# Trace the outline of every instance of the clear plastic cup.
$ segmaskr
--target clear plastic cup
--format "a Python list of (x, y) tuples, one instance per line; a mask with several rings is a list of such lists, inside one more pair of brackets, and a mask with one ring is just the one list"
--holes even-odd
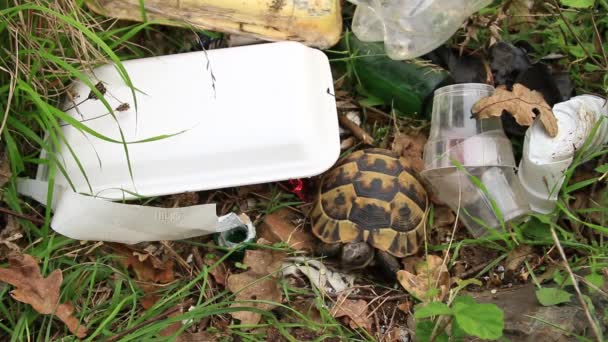
[(495, 88), (484, 84), (458, 84), (441, 88), (435, 91), (430, 135), (424, 151), (425, 166), (422, 175), (439, 198), (455, 211), (460, 211), (460, 219), (473, 235), (477, 237), (487, 234), (491, 229), (499, 230), (506, 222), (520, 218), (530, 212), (529, 204), (515, 171), (516, 167), (511, 143), (504, 133), (500, 118), (478, 120), (472, 115), (471, 108), (480, 98), (491, 95)]

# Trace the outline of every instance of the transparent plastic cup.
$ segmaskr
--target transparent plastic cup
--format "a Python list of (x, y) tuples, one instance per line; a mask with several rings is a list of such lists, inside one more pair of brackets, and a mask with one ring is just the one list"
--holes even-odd
[(430, 135), (424, 151), (425, 166), (421, 176), (428, 182), (437, 197), (455, 211), (460, 211), (460, 220), (476, 238), (488, 234), (490, 230), (500, 230), (506, 222), (519, 219), (530, 212), (529, 204), (515, 171), (516, 167), (511, 143), (504, 133), (500, 118), (478, 120), (472, 115), (471, 108), (481, 98), (492, 94), (495, 88), (484, 84), (458, 84), (441, 88), (435, 91)]

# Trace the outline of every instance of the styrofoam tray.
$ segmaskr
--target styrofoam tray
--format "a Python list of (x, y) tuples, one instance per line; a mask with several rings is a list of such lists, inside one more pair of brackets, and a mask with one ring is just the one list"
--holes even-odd
[[(145, 196), (151, 196), (212, 189), (314, 176), (323, 172), (334, 164), (340, 153), (338, 125), (332, 78), (327, 58), (322, 52), (294, 42), (283, 42), (216, 50), (181, 54), (127, 61), (123, 64), (137, 90), (137, 116), (131, 90), (124, 82), (113, 65), (103, 66), (94, 70), (93, 84), (102, 81), (107, 89), (105, 97), (113, 109), (124, 103), (129, 103), (130, 110), (116, 112), (118, 124), (99, 100), (88, 100), (67, 113), (97, 132), (116, 140), (121, 140), (118, 125), (122, 128), (126, 141), (135, 141), (187, 130), (182, 134), (156, 141), (127, 145), (133, 173), (132, 182), (123, 145), (105, 141), (67, 125), (63, 127), (63, 134), (84, 169), (93, 191), (89, 190), (88, 184), (75, 159), (64, 144), (59, 151), (64, 167), (76, 191), (112, 199), (133, 198), (126, 190)], [(91, 89), (77, 81), (73, 88), (77, 103), (87, 97)], [(68, 186), (67, 178), (57, 171), (56, 183)], [(48, 170), (42, 167), (36, 178), (44, 180), (48, 178)]]

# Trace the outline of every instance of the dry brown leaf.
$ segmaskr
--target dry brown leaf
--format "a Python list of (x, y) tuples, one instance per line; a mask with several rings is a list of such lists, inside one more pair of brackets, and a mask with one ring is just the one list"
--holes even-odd
[(314, 237), (311, 232), (307, 232), (293, 224), (293, 219), (296, 218), (289, 209), (284, 208), (266, 216), (263, 222), (258, 229), (258, 235), (272, 242), (285, 242), (292, 248), (299, 250), (312, 251), (314, 245), (317, 241)]
[(440, 227), (449, 226), (453, 225), (456, 219), (456, 215), (454, 213), (449, 207), (445, 206), (436, 206), (434, 210), (434, 227)]
[(210, 268), (218, 262), (220, 258), (214, 254), (208, 254), (204, 256), (203, 261), (205, 265), (209, 267), (209, 274), (211, 274), (217, 284), (224, 286), (226, 284), (226, 280), (228, 272), (227, 268), (223, 262), (216, 265), (214, 268)]
[(5, 227), (0, 232), (0, 260), (2, 260), (14, 253), (21, 254), (21, 248), (13, 242), (22, 238), (23, 234), (19, 223), (15, 217), (11, 216), (6, 216), (7, 222)]
[(405, 301), (397, 305), (397, 308), (407, 314), (411, 313), (413, 306), (413, 305), (412, 301), (408, 300)]
[(0, 281), (5, 282), (15, 287), (11, 294), (12, 298), (23, 303), (29, 304), (38, 312), (42, 314), (52, 314), (56, 316), (65, 323), (69, 330), (76, 336), (83, 339), (87, 334), (87, 328), (79, 323), (79, 320), (73, 315), (74, 311), (74, 307), (69, 303), (59, 303), (60, 293), (60, 288), (63, 280), (61, 270), (55, 270), (45, 278), (42, 277), (38, 264), (35, 258), (26, 254), (9, 256), (9, 267), (0, 269)]
[(213, 333), (205, 331), (201, 331), (196, 333), (183, 333), (176, 338), (174, 342), (212, 342), (219, 341), (220, 339), (219, 333)]
[(4, 152), (0, 158), (0, 187), (3, 187), (10, 179), (12, 175), (12, 174), (8, 160), (7, 156)]
[(479, 100), (473, 107), (472, 112), (476, 115), (478, 119), (484, 119), (494, 117), (500, 117), (504, 111), (509, 112), (515, 119), (518, 124), (524, 126), (528, 126), (532, 124), (536, 116), (540, 114), (540, 120), (549, 135), (554, 138), (557, 134), (558, 128), (556, 119), (551, 108), (544, 99), (541, 93), (531, 90), (520, 84), (514, 84), (512, 91), (508, 91), (505, 86), (498, 86), (492, 96), (486, 97)]
[[(261, 249), (257, 250), (247, 250), (244, 258), (243, 263), (249, 267), (247, 271), (237, 274), (231, 274), (227, 279), (227, 289), (235, 294), (235, 301), (245, 301), (256, 300), (280, 303), (282, 299), (282, 293), (277, 280), (281, 266), (286, 255), (282, 252), (266, 249)], [(258, 323), (261, 318), (261, 314), (249, 311), (238, 311), (231, 313), (233, 318), (240, 320), (242, 324), (253, 325)], [(230, 307), (253, 307), (262, 310), (268, 311), (277, 306), (275, 304), (255, 302), (249, 302), (247, 303), (234, 303)]]
[(412, 134), (410, 135), (399, 132), (395, 135), (392, 146), (392, 150), (397, 153), (411, 163), (412, 168), (417, 172), (424, 170), (424, 163), (422, 158), (425, 144), (426, 145), (427, 137), (421, 134), (416, 135)]
[(345, 317), (349, 318), (349, 326), (354, 329), (361, 328), (371, 332), (372, 324), (371, 320), (368, 316), (368, 303), (363, 300), (338, 299), (337, 302), (332, 311), (332, 316), (336, 318)]
[(0, 188), (4, 186), (11, 178), (12, 175), (11, 168), (10, 164), (8, 162), (8, 158), (4, 152), (0, 158)]
[(513, 0), (510, 5), (507, 11), (508, 16), (509, 20), (509, 29), (513, 31), (522, 31), (530, 28), (530, 27), (534, 22), (535, 18), (531, 11), (534, 5), (534, 0)]
[[(407, 292), (424, 302), (435, 300), (441, 301), (446, 298), (450, 287), (450, 276), (447, 268), (443, 263), (443, 258), (433, 255), (428, 255), (426, 261), (418, 262), (415, 266), (415, 274), (405, 270), (398, 271), (397, 275), (399, 283), (404, 287)], [(437, 289), (436, 293), (429, 295), (430, 289)]]
[(140, 299), (143, 309), (148, 309), (154, 305), (160, 298), (156, 292), (160, 289), (162, 284), (167, 284), (175, 280), (174, 271), (174, 260), (162, 261), (157, 257), (145, 251), (139, 251), (123, 245), (117, 244), (111, 244), (112, 248), (121, 256), (120, 261), (125, 268), (131, 268), (134, 272), (139, 286), (146, 295)]
[(531, 246), (527, 245), (520, 245), (512, 250), (507, 254), (505, 270), (511, 272), (516, 272), (526, 260), (529, 256), (533, 254), (533, 250)]
[[(301, 314), (305, 315), (308, 319), (319, 324), (323, 323), (323, 319), (313, 300), (311, 299), (296, 299), (289, 302), (290, 307), (295, 310)], [(293, 323), (298, 323), (300, 319), (296, 316), (294, 319)]]
[(380, 340), (382, 342), (394, 342), (409, 341), (411, 340), (411, 336), (408, 330), (409, 329), (404, 326), (395, 326), (389, 330)]

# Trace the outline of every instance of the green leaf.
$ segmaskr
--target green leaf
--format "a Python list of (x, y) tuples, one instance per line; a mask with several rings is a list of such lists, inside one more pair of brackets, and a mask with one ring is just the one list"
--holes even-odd
[(568, 52), (572, 54), (574, 57), (578, 58), (582, 58), (586, 56), (586, 54), (583, 48), (579, 46), (568, 46)]
[[(588, 282), (599, 288), (603, 287), (604, 283), (604, 277), (600, 274), (596, 273), (592, 273), (584, 277)], [(595, 291), (594, 289), (590, 289), (591, 291)]]
[(563, 287), (564, 286), (571, 286), (573, 285), (572, 280), (569, 276), (561, 272), (557, 272), (553, 274), (553, 279), (559, 286)]
[(457, 287), (453, 290), (454, 292), (453, 293), (457, 294), (463, 289), (470, 285), (473, 285), (482, 286), (482, 282), (476, 279), (472, 278), (471, 279), (461, 280), (457, 280)]
[[(435, 325), (434, 321), (419, 321), (416, 325), (416, 340), (422, 342), (426, 342), (430, 341), (431, 335)], [(433, 340), (439, 342), (448, 342), (450, 337), (443, 331)]]
[(546, 223), (542, 222), (542, 221), (535, 217), (531, 217), (522, 227), (522, 233), (527, 239), (533, 240), (537, 242), (542, 241), (548, 241), (552, 239), (550, 229), (550, 225)]
[(461, 303), (462, 304), (469, 305), (473, 305), (477, 304), (475, 300), (470, 296), (462, 295), (463, 296), (458, 296), (454, 299), (453, 304)]
[(607, 173), (608, 171), (608, 163), (601, 165), (596, 168), (595, 171), (599, 173)]
[(461, 328), (457, 321), (453, 321), (452, 324), (452, 328), (451, 341), (454, 342), (463, 342), (467, 336), (466, 332)]
[(451, 315), (452, 313), (451, 309), (444, 303), (440, 302), (431, 302), (425, 305), (418, 305), (415, 310), (414, 317), (417, 319), (425, 318), (433, 316), (442, 315)]
[(563, 5), (575, 8), (587, 8), (591, 7), (595, 4), (595, 0), (560, 0), (560, 3)]
[(466, 299), (454, 303), (453, 308), (455, 320), (463, 331), (470, 335), (476, 336), (483, 339), (497, 339), (502, 336), (504, 325), (504, 313), (499, 307), (494, 304), (487, 303), (481, 304), (476, 303), (470, 304), (464, 303), (470, 301)]
[(594, 72), (602, 69), (601, 68), (601, 67), (591, 63), (587, 63), (582, 67), (588, 72)]
[(249, 267), (246, 265), (240, 262), (236, 262), (234, 265), (235, 267), (240, 269), (247, 270)]
[(367, 97), (359, 101), (359, 104), (363, 107), (372, 107), (382, 105), (386, 104), (385, 103), (382, 99), (368, 95)]
[(572, 295), (566, 291), (562, 290), (558, 288), (541, 288), (536, 291), (536, 296), (541, 305), (546, 306), (551, 306), (571, 301), (570, 300)]

